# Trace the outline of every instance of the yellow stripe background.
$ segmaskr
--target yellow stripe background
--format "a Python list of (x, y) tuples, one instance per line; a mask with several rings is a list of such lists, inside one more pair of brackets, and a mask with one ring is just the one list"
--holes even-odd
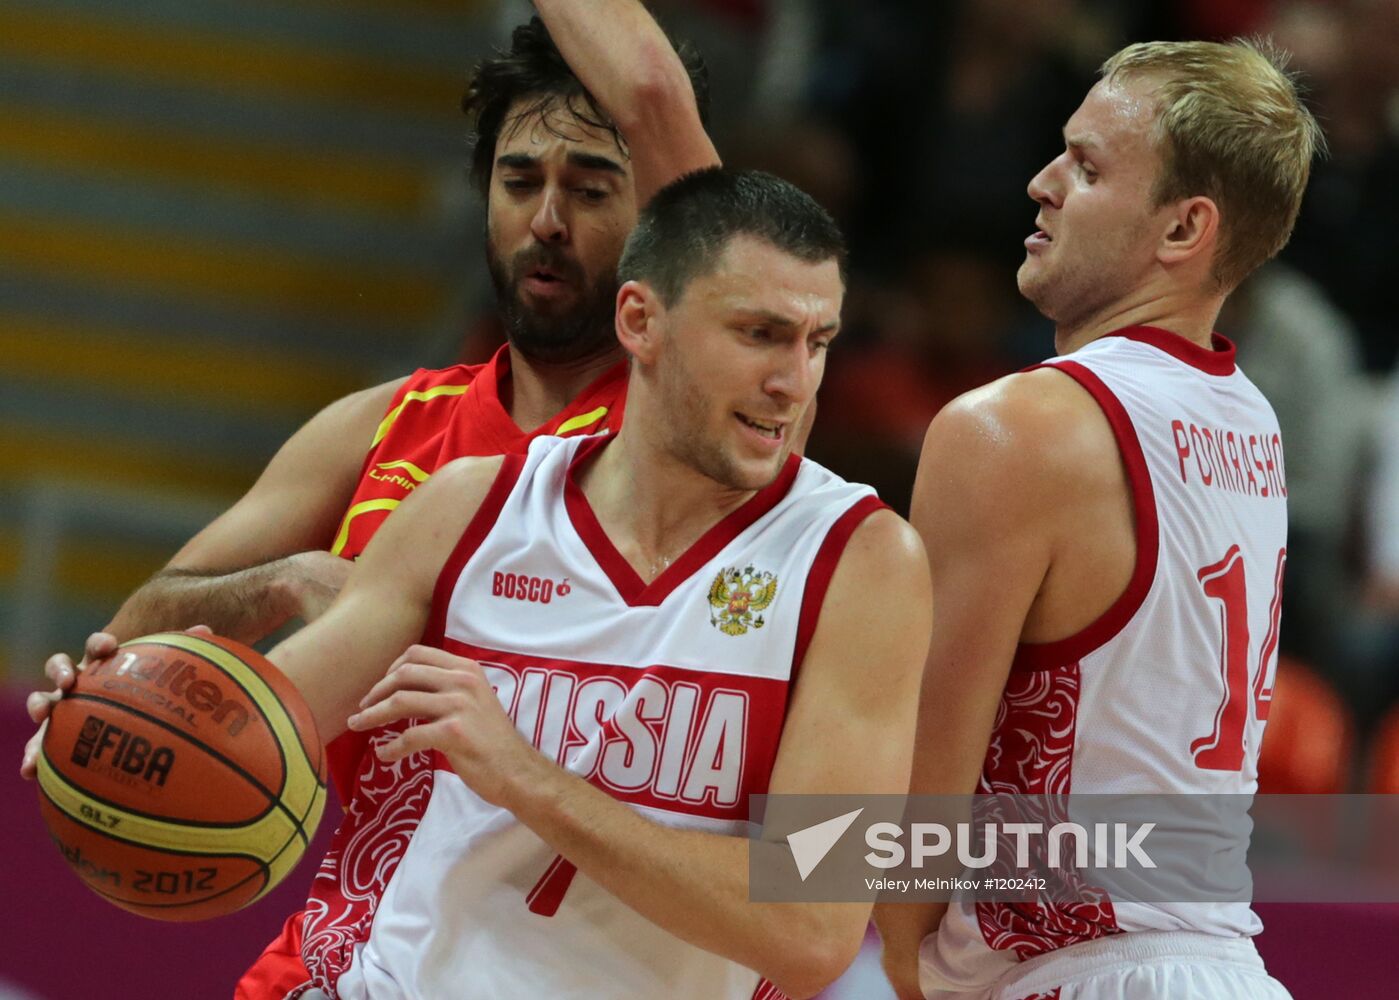
[(393, 161), (343, 153), (333, 154), (255, 144), (250, 140), (222, 140), (208, 136), (175, 133), (138, 124), (47, 111), (34, 112), (12, 102), (0, 101), (0, 149), (6, 159), (16, 159), (70, 171), (78, 168), (105, 175), (121, 175), (158, 183), (174, 181), (255, 193), (297, 203), (320, 203), (412, 219), (431, 207), (433, 194), (423, 170)]
[(186, 237), (54, 222), (0, 212), (0, 264), (17, 269), (75, 276), (87, 281), (102, 280), (124, 289), (139, 287), (153, 291), (192, 293), (241, 305), (274, 307), (353, 320), (367, 319), (417, 325), (437, 316), (446, 298), (446, 288), (419, 273), (326, 261), (312, 261), (299, 254), (210, 243)]
[(277, 97), (290, 93), (419, 115), (460, 101), (465, 75), (421, 70), (409, 71), (384, 61), (266, 39), (236, 38), (222, 33), (71, 12), (20, 10), (0, 5), (0, 57), (7, 61), (51, 63), (80, 68), (85, 72), (102, 71), (188, 86), (194, 84), (220, 91), (237, 91)]

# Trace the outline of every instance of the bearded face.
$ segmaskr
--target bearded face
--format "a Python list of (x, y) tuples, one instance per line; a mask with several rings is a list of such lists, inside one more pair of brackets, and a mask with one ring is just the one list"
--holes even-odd
[(508, 260), (502, 260), (492, 240), (487, 240), (487, 261), (502, 318), (511, 344), (532, 361), (560, 364), (594, 357), (615, 347), (613, 313), (617, 290), (614, 259), (612, 266), (590, 280), (581, 264), (560, 247), (539, 243), (514, 253)]
[(486, 257), (511, 345), (532, 360), (554, 364), (585, 360), (617, 349), (613, 319), (617, 291), (616, 268), (624, 243), (636, 220), (635, 194), (627, 156), (611, 131), (578, 117), (565, 102), (522, 98), (499, 132), (489, 194)]

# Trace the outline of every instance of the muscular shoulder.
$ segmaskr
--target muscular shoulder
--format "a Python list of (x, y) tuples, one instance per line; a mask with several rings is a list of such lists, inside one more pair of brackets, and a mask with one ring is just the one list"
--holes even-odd
[(300, 504), (305, 504), (307, 490), (324, 493), (314, 506), (330, 509), (342, 506), (351, 494), (365, 453), (370, 446), (374, 431), (390, 402), (404, 382), (399, 379), (358, 391), (328, 404), (299, 429), (282, 447), (262, 475), (253, 493), (281, 494), (290, 488), (298, 495)]
[[(835, 630), (862, 636), (861, 642), (870, 643), (885, 629), (900, 631), (911, 629), (916, 638), (920, 632), (926, 650), (926, 632), (931, 606), (931, 587), (928, 563), (923, 543), (912, 527), (894, 512), (885, 508), (868, 515), (852, 534), (835, 569), (822, 610), (822, 622)], [(877, 672), (880, 668), (870, 665), (864, 669)]]
[(933, 421), (925, 439), (919, 484), (924, 492), (940, 483), (961, 488), (997, 505), (1030, 511), (1046, 509), (1046, 502), (1100, 486), (1116, 473), (1117, 446), (1108, 422), (1093, 397), (1068, 374), (1046, 367), (1005, 377), (955, 399)]
[(474, 512), (484, 501), (499, 476), (506, 456), (491, 456), (458, 458), (443, 465), (430, 477), (425, 485), (415, 492), (414, 498), (419, 500), (418, 507), (457, 512), (464, 510)]
[(927, 651), (932, 615), (932, 591), (929, 569), (922, 542), (908, 523), (888, 509), (869, 514), (853, 532), (835, 568), (798, 685), (798, 698), (812, 710), (825, 713), (834, 698), (849, 712), (859, 716), (876, 710), (875, 706), (915, 703), (919, 671)]
[(851, 535), (832, 580), (832, 590), (850, 589), (856, 591), (877, 581), (904, 580), (926, 573), (926, 558), (921, 540), (909, 524), (890, 509), (882, 509), (868, 514)]

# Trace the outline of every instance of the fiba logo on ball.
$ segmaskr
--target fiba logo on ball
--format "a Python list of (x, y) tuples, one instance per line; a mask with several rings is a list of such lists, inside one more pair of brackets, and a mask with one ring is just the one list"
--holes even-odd
[(169, 746), (155, 745), (149, 740), (129, 733), (94, 716), (87, 716), (74, 747), (71, 759), (73, 763), (90, 768), (110, 767), (124, 774), (137, 777), (148, 784), (164, 786), (175, 759), (175, 750)]
[(102, 720), (94, 716), (89, 715), (84, 722), (74, 746), (72, 761), (81, 766), (87, 766), (94, 746), (99, 735), (104, 727)]

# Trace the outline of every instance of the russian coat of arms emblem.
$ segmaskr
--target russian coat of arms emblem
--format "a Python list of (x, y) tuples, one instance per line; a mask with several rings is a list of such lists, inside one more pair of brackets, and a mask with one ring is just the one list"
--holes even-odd
[(734, 568), (723, 569), (716, 577), (708, 594), (711, 624), (727, 635), (736, 636), (744, 634), (751, 628), (760, 629), (766, 624), (762, 613), (768, 609), (775, 597), (777, 589), (777, 579), (773, 573), (755, 570), (751, 565), (742, 569)]

